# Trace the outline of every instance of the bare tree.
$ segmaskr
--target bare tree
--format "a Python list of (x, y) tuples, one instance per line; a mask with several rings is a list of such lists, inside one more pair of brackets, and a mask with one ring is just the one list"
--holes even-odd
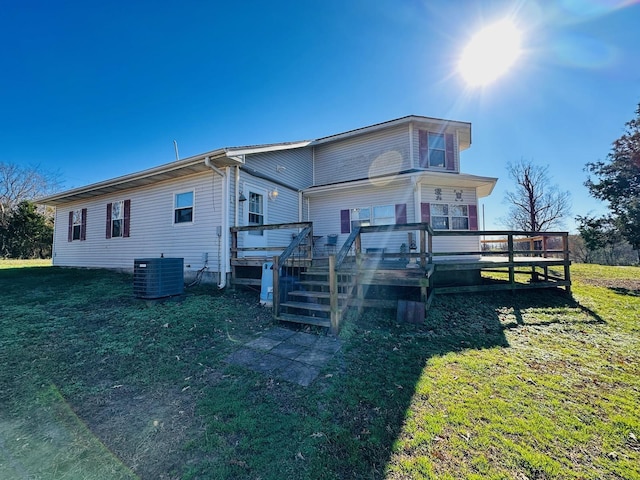
[(47, 172), (42, 169), (38, 166), (34, 167), (23, 167), (15, 164), (0, 162), (0, 221), (23, 201), (32, 201), (40, 197), (54, 192), (60, 187), (59, 174)]
[[(23, 257), (37, 251), (40, 256), (50, 254), (45, 252), (44, 244), (50, 243), (50, 230), (52, 230), (52, 211), (48, 211), (43, 207), (37, 208), (32, 202), (39, 197), (55, 192), (60, 186), (59, 174), (46, 172), (39, 167), (22, 167), (15, 164), (0, 162), (0, 257), (10, 256)], [(25, 253), (27, 248), (32, 248), (31, 253)]]
[(521, 159), (519, 162), (507, 164), (507, 169), (509, 176), (514, 183), (515, 190), (509, 191), (505, 194), (505, 200), (510, 206), (507, 217), (502, 219), (503, 223), (513, 229), (534, 232), (545, 231), (561, 226), (564, 219), (570, 215), (571, 208), (570, 191), (561, 191), (557, 185), (552, 185), (547, 166), (534, 165), (530, 160)]

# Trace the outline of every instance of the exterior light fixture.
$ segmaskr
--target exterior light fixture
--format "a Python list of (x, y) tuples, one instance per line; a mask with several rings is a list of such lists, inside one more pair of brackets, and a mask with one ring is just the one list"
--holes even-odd
[(275, 201), (277, 198), (279, 194), (277, 187), (267, 193), (270, 200)]
[(242, 191), (239, 194), (238, 200), (239, 202), (243, 202), (247, 200), (247, 199), (244, 195)]

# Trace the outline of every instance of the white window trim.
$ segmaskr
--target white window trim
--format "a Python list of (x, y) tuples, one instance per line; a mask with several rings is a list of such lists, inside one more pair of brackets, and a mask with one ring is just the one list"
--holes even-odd
[[(195, 213), (196, 193), (194, 189), (189, 189), (191, 190), (186, 190), (174, 192), (172, 196), (171, 223), (175, 227), (182, 227), (195, 224), (196, 217)], [(176, 202), (177, 196), (186, 193), (192, 193), (192, 203), (191, 207), (192, 211), (191, 222), (175, 222), (175, 214), (178, 209), (176, 206)], [(181, 208), (187, 208), (186, 206)]]

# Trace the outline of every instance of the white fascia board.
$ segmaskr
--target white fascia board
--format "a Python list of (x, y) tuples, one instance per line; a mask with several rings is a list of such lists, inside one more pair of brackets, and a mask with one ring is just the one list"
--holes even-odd
[(312, 141), (301, 141), (299, 142), (295, 142), (279, 144), (274, 144), (245, 147), (232, 147), (226, 148), (226, 155), (230, 158), (236, 158), (251, 154), (286, 150), (300, 148), (308, 146)]
[(443, 119), (421, 116), (411, 115), (396, 119), (368, 126), (359, 128), (345, 132), (320, 138), (311, 142), (312, 146), (318, 145), (348, 138), (355, 136), (373, 132), (384, 129), (413, 122), (421, 123), (446, 124), (457, 129), (468, 130), (470, 138), (471, 124), (467, 122)]
[(421, 172), (417, 174), (417, 182), (423, 185), (443, 185), (455, 187), (469, 187), (476, 188), (478, 198), (482, 198), (490, 195), (499, 179), (492, 177), (486, 177), (460, 173), (461, 174), (455, 174), (440, 172)]
[(469, 187), (476, 188), (478, 198), (486, 197), (491, 194), (498, 179), (491, 177), (485, 177), (467, 174), (458, 174), (439, 172), (413, 172), (407, 174), (391, 176), (387, 176), (341, 183), (313, 187), (303, 190), (304, 195), (309, 196), (347, 189), (362, 187), (375, 187), (377, 184), (382, 185), (387, 185), (390, 183), (406, 183), (415, 178), (416, 183), (423, 185), (441, 185), (455, 187)]
[(130, 185), (135, 188), (136, 182), (157, 176), (189, 168), (201, 164), (204, 166), (204, 158), (209, 157), (214, 164), (218, 158), (224, 161), (222, 166), (228, 166), (229, 160), (225, 156), (225, 150), (216, 150), (205, 154), (202, 154), (173, 162), (149, 169), (84, 186), (65, 191), (45, 197), (36, 200), (36, 203), (44, 205), (58, 205), (68, 199), (93, 192), (98, 192), (102, 190), (122, 187)]

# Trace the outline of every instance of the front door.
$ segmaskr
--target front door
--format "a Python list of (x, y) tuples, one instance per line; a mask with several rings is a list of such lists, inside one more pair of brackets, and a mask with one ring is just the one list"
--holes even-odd
[[(244, 210), (244, 224), (248, 226), (263, 225), (267, 223), (266, 200), (267, 194), (266, 190), (245, 184), (244, 187), (244, 193), (247, 199)], [(244, 247), (267, 247), (267, 231), (259, 230), (257, 231), (249, 231), (244, 233)], [(264, 251), (249, 251), (244, 253), (247, 256), (260, 256), (264, 255)]]

